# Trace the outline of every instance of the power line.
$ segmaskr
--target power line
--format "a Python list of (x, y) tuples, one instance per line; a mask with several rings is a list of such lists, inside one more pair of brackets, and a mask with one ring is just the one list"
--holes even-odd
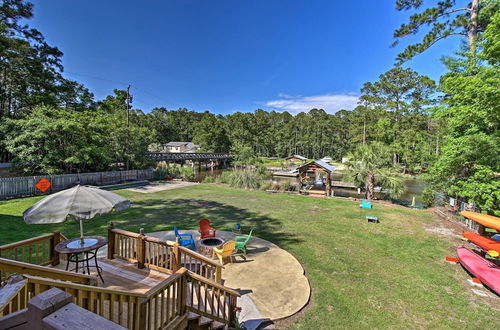
[(71, 75), (73, 75), (85, 77), (98, 80), (106, 81), (108, 82), (121, 84), (127, 86), (128, 86), (128, 83), (111, 80), (110, 79), (93, 76), (91, 76), (74, 72), (69, 71), (65, 71), (65, 73), (67, 73)]
[(149, 95), (158, 99), (164, 102), (168, 102), (167, 103), (169, 102), (165, 99), (152, 93), (138, 88), (134, 86), (133, 87), (134, 89), (142, 93)]
[[(67, 73), (71, 75), (73, 75), (94, 79), (119, 84), (126, 86), (130, 85), (129, 84), (129, 83), (112, 80), (105, 78), (78, 73), (70, 71), (65, 71), (65, 73)], [(137, 88), (136, 86), (132, 86), (133, 89), (136, 90), (141, 93), (146, 94), (157, 99), (162, 101), (163, 102), (168, 103), (169, 101), (155, 94), (145, 90)], [(145, 103), (147, 102), (143, 102), (141, 103)]]

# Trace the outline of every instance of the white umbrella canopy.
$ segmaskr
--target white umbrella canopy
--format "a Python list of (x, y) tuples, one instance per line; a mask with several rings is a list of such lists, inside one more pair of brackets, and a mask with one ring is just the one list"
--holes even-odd
[(113, 210), (120, 211), (130, 207), (130, 201), (114, 193), (96, 188), (87, 187), (78, 185), (77, 186), (52, 194), (41, 200), (23, 212), (24, 221), (28, 224), (51, 224), (64, 222), (68, 216), (72, 216), (75, 220), (80, 220), (81, 237), (83, 237), (83, 229), (82, 220), (92, 218), (109, 213)]

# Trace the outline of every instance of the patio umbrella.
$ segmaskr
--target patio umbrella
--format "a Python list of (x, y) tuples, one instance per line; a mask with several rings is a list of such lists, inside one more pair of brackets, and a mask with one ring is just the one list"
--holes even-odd
[(77, 186), (52, 194), (41, 200), (23, 212), (24, 221), (28, 224), (48, 224), (64, 222), (69, 215), (80, 222), (80, 231), (83, 245), (83, 220), (92, 218), (109, 213), (113, 210), (120, 211), (130, 207), (130, 201), (114, 193), (96, 188), (77, 185)]

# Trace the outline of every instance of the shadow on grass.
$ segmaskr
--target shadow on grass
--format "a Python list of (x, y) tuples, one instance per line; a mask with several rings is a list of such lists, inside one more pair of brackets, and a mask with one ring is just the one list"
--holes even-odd
[(218, 230), (231, 231), (235, 224), (241, 224), (242, 234), (248, 234), (252, 228), (254, 235), (272, 242), (280, 246), (285, 246), (292, 243), (300, 243), (301, 241), (293, 235), (282, 231), (283, 225), (280, 220), (230, 205), (208, 200), (198, 199), (176, 199), (172, 200), (160, 199), (147, 199), (133, 202), (133, 207), (120, 213), (116, 213), (106, 216), (108, 220), (114, 222), (118, 228), (137, 232), (140, 228), (144, 228), (146, 232), (173, 230), (174, 225), (183, 230), (198, 228), (198, 219), (203, 218), (210, 218), (212, 227)]

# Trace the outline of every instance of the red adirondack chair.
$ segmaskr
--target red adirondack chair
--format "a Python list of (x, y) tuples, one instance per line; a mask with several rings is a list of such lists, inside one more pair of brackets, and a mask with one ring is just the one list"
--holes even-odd
[(211, 223), (209, 219), (204, 218), (199, 220), (199, 231), (201, 235), (201, 239), (211, 237), (215, 237), (216, 235), (216, 229), (210, 227), (210, 223)]

